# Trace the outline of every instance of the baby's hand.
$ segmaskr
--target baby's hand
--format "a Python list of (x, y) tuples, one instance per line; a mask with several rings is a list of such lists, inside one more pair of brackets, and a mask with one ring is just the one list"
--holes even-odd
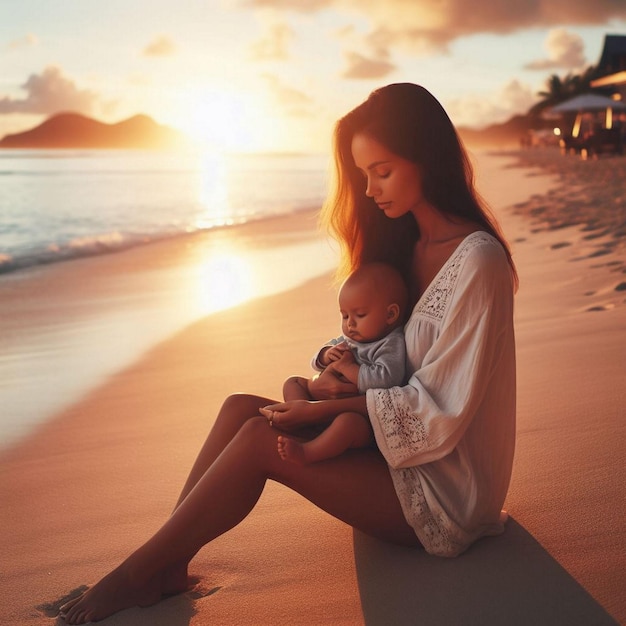
[(342, 379), (349, 381), (354, 384), (358, 384), (358, 380), (360, 368), (355, 359), (353, 352), (351, 350), (347, 350), (342, 353), (341, 359), (330, 364), (327, 369), (331, 369), (340, 374)]
[(356, 363), (356, 361), (353, 352), (349, 349), (343, 351), (339, 360), (339, 364), (344, 365), (350, 365)]
[(348, 372), (353, 368), (356, 363), (353, 352), (351, 350), (347, 350), (342, 352), (340, 359), (332, 363), (333, 368), (345, 376), (348, 376)]
[(352, 354), (352, 350), (350, 350), (350, 346), (344, 341), (328, 349), (328, 358), (330, 362), (336, 361), (340, 361), (344, 354), (348, 353)]
[(346, 342), (342, 342), (338, 344), (327, 349), (324, 354), (324, 360), (327, 364), (333, 362), (339, 361), (346, 352), (351, 352), (349, 347)]

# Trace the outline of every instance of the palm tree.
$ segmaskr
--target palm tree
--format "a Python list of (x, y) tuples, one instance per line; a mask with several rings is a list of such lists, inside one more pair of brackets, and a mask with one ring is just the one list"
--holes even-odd
[(544, 90), (538, 92), (538, 95), (543, 99), (531, 107), (528, 114), (532, 117), (538, 117), (546, 109), (556, 105), (568, 99), (580, 94), (589, 92), (591, 89), (590, 83), (597, 77), (597, 66), (589, 66), (580, 74), (568, 74), (562, 78), (556, 74), (551, 75), (546, 81), (546, 86)]
[(543, 97), (543, 102), (546, 106), (555, 104), (567, 98), (568, 96), (568, 84), (569, 74), (564, 81), (556, 74), (552, 74), (546, 81), (546, 90), (538, 92), (538, 95)]

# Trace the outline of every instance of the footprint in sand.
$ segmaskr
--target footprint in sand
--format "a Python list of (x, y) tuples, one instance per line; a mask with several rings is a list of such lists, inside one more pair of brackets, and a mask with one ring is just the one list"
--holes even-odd
[(608, 235), (611, 232), (608, 230), (601, 230), (603, 231), (596, 232), (583, 236), (584, 241), (585, 240), (591, 240), (603, 237)]
[(597, 305), (586, 309), (586, 311), (591, 312), (607, 311), (612, 309), (615, 308), (615, 304), (611, 303), (609, 303), (605, 305)]
[(572, 243), (567, 241), (562, 241), (564, 242), (559, 242), (551, 245), (550, 248), (553, 249), (558, 249), (570, 246), (572, 245)]
[(603, 256), (612, 252), (612, 250), (608, 248), (602, 248), (590, 254), (589, 254), (587, 258), (595, 258), (601, 256)]
[(197, 600), (206, 597), (211, 596), (223, 588), (220, 586), (211, 587), (198, 583), (191, 589), (185, 593), (185, 596), (193, 600)]

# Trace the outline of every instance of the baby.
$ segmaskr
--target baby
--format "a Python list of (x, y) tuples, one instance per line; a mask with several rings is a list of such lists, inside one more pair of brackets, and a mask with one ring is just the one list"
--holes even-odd
[[(343, 283), (337, 296), (342, 320), (342, 336), (327, 343), (314, 358), (313, 367), (320, 372), (331, 366), (335, 374), (357, 386), (359, 395), (371, 388), (386, 388), (403, 384), (405, 380), (406, 345), (402, 328), (408, 301), (407, 287), (399, 272), (389, 265), (382, 263), (369, 263), (358, 268)], [(332, 458), (351, 448), (371, 446), (374, 440), (368, 417), (357, 413), (344, 413), (339, 415), (314, 439), (305, 442), (285, 435), (278, 436), (278, 452), (284, 460), (305, 464)], [(295, 376), (284, 382), (283, 393), (285, 401), (299, 399), (316, 400), (310, 389), (311, 379)]]

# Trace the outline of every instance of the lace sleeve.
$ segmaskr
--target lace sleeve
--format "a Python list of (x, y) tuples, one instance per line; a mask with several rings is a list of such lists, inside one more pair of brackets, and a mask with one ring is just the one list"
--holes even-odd
[(426, 429), (423, 421), (415, 412), (407, 400), (406, 391), (399, 387), (395, 387), (388, 389), (375, 389), (368, 397), (368, 404), (371, 400), (373, 407), (373, 413), (379, 416), (381, 428), (385, 433), (386, 445), (394, 458), (402, 457), (403, 451), (408, 450), (418, 452), (427, 447), (428, 442)]

